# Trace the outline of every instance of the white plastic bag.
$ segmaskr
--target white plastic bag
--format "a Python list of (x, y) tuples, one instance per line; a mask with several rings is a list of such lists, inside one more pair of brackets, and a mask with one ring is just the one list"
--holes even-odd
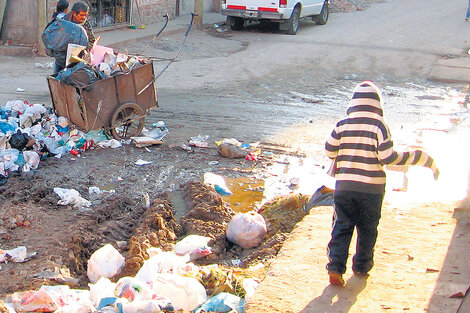
[(114, 277), (115, 275), (119, 273), (123, 265), (124, 265), (125, 259), (111, 244), (107, 244), (101, 248), (97, 250), (93, 253), (88, 261), (87, 275), (91, 283), (97, 282), (99, 278), (103, 277), (110, 278)]
[(153, 256), (146, 260), (136, 275), (135, 278), (141, 281), (150, 286), (153, 286), (153, 283), (157, 276), (162, 273), (171, 273), (178, 274), (183, 273), (183, 269), (186, 265), (189, 260), (189, 256), (177, 256), (174, 252), (161, 252)]
[(204, 184), (213, 186), (216, 192), (217, 191), (219, 194), (224, 195), (229, 195), (233, 194), (227, 186), (226, 186), (224, 178), (222, 176), (212, 173), (208, 172), (204, 174)]
[[(52, 297), (54, 301), (60, 308), (57, 312), (80, 312), (84, 313), (91, 312), (93, 308), (90, 298), (90, 294), (88, 290), (82, 290), (70, 289), (70, 287), (66, 285), (62, 285), (50, 286), (43, 285), (39, 290), (44, 291)], [(73, 311), (72, 308), (76, 308), (76, 311)], [(86, 311), (87, 307), (90, 311)]]
[(114, 295), (115, 285), (117, 284), (112, 283), (108, 278), (102, 277), (94, 284), (88, 284), (90, 291), (89, 289), (90, 294), (90, 298), (92, 302), (95, 307), (98, 307), (100, 302), (102, 298), (112, 297), (116, 297)]
[(185, 277), (175, 274), (158, 274), (155, 280), (153, 289), (157, 295), (165, 297), (170, 299), (171, 303), (176, 310), (192, 311), (207, 300), (206, 291), (204, 287), (197, 279), (190, 277)]
[(122, 146), (121, 142), (115, 139), (109, 139), (111, 140), (106, 140), (100, 141), (97, 145), (102, 148), (118, 148)]
[(31, 151), (24, 151), (23, 154), (24, 159), (25, 163), (23, 166), (23, 171), (26, 172), (30, 171), (31, 170), (37, 169), (40, 161), (40, 157), (37, 152)]
[(14, 164), (17, 160), (19, 155), (19, 151), (16, 149), (3, 149), (5, 150), (0, 150), (0, 162), (4, 163), (4, 169), (7, 170), (15, 171), (18, 169), (18, 165)]
[(254, 296), (256, 292), (256, 288), (258, 287), (259, 283), (258, 281), (252, 278), (244, 278), (242, 284), (244, 289), (246, 293), (244, 298), (247, 302), (248, 301)]
[(73, 189), (59, 188), (57, 187), (52, 190), (62, 199), (58, 201), (59, 206), (60, 205), (68, 205), (70, 204), (75, 206), (73, 207), (81, 208), (85, 207), (87, 208), (91, 206), (91, 202), (81, 197), (79, 192), (77, 190)]
[(267, 232), (266, 223), (262, 215), (261, 215), (253, 211), (246, 213), (240, 213), (234, 216), (228, 225), (226, 234), (228, 240), (238, 245), (244, 249), (248, 249), (256, 247), (260, 245), (264, 236)]
[(89, 194), (92, 195), (101, 195), (103, 193), (101, 189), (99, 187), (95, 186), (90, 186), (89, 189)]
[(16, 111), (18, 112), (23, 113), (27, 106), (23, 101), (19, 100), (10, 100), (5, 104), (4, 109), (9, 110)]
[(125, 313), (145, 313), (150, 312), (152, 313), (157, 312), (161, 312), (161, 307), (160, 309), (159, 301), (153, 300), (144, 300), (140, 301), (135, 301), (127, 303), (123, 303), (122, 306), (122, 312)]
[(0, 263), (7, 261), (18, 263), (24, 262), (27, 256), (27, 248), (24, 246), (19, 246), (19, 247), (12, 249), (4, 251), (5, 250), (0, 250)]
[(150, 288), (142, 281), (134, 277), (130, 277), (126, 276), (119, 279), (116, 284), (114, 292), (114, 296), (121, 298), (125, 298), (131, 301), (152, 300), (154, 294)]
[(183, 239), (176, 244), (174, 248), (174, 252), (178, 255), (183, 255), (190, 254), (190, 260), (193, 260), (201, 258), (213, 252), (212, 251), (208, 244), (211, 239), (210, 237), (206, 237), (197, 235), (188, 235)]
[(30, 291), (19, 292), (15, 292), (11, 297), (11, 298), (15, 311), (20, 312), (54, 312), (58, 307), (51, 296), (44, 291), (34, 291), (30, 290)]

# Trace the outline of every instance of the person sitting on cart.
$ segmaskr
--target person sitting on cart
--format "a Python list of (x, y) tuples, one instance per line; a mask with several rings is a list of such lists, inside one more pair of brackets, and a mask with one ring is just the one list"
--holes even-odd
[(75, 23), (83, 26), (86, 31), (88, 37), (87, 50), (90, 51), (96, 39), (91, 25), (87, 18), (89, 11), (89, 6), (83, 2), (79, 1), (74, 3), (71, 10), (64, 18), (64, 19)]

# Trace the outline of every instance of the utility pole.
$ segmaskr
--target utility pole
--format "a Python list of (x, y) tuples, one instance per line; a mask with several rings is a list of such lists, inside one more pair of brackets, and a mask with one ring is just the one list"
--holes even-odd
[(38, 0), (38, 45), (37, 43), (38, 50), (38, 54), (41, 56), (46, 56), (45, 49), (45, 47), (42, 41), (42, 33), (47, 24), (47, 15), (46, 10), (47, 12), (46, 5), (46, 0)]
[(205, 0), (195, 0), (195, 4), (194, 5), (195, 9), (195, 13), (197, 14), (194, 18), (194, 22), (198, 30), (202, 30), (203, 28), (203, 1)]

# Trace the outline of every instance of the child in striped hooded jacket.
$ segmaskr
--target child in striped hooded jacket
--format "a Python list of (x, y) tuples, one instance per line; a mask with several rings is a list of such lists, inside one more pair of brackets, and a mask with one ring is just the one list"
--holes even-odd
[(334, 161), (330, 174), (336, 178), (336, 184), (334, 198), (334, 213), (331, 240), (328, 245), (328, 254), (329, 262), (327, 266), (331, 285), (345, 285), (342, 276), (345, 272), (351, 238), (356, 226), (358, 234), (356, 253), (353, 258), (353, 271), (356, 276), (366, 277), (373, 266), (373, 256), (385, 187), (386, 179), (383, 165), (419, 165), (432, 169), (436, 180), (439, 175), (439, 171), (431, 157), (421, 150), (415, 150), (404, 152), (396, 152), (393, 148), (393, 144), (389, 130), (383, 119), (383, 114), (380, 91), (376, 85), (369, 81), (365, 81), (356, 86), (349, 106), (347, 110), (347, 117), (339, 121), (325, 144), (326, 155)]

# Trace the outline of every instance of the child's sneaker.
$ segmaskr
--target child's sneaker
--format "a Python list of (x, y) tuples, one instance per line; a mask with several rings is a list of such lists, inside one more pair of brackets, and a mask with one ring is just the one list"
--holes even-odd
[(340, 286), (344, 286), (345, 283), (343, 277), (341, 276), (343, 275), (336, 272), (329, 272), (329, 280), (330, 284)]

